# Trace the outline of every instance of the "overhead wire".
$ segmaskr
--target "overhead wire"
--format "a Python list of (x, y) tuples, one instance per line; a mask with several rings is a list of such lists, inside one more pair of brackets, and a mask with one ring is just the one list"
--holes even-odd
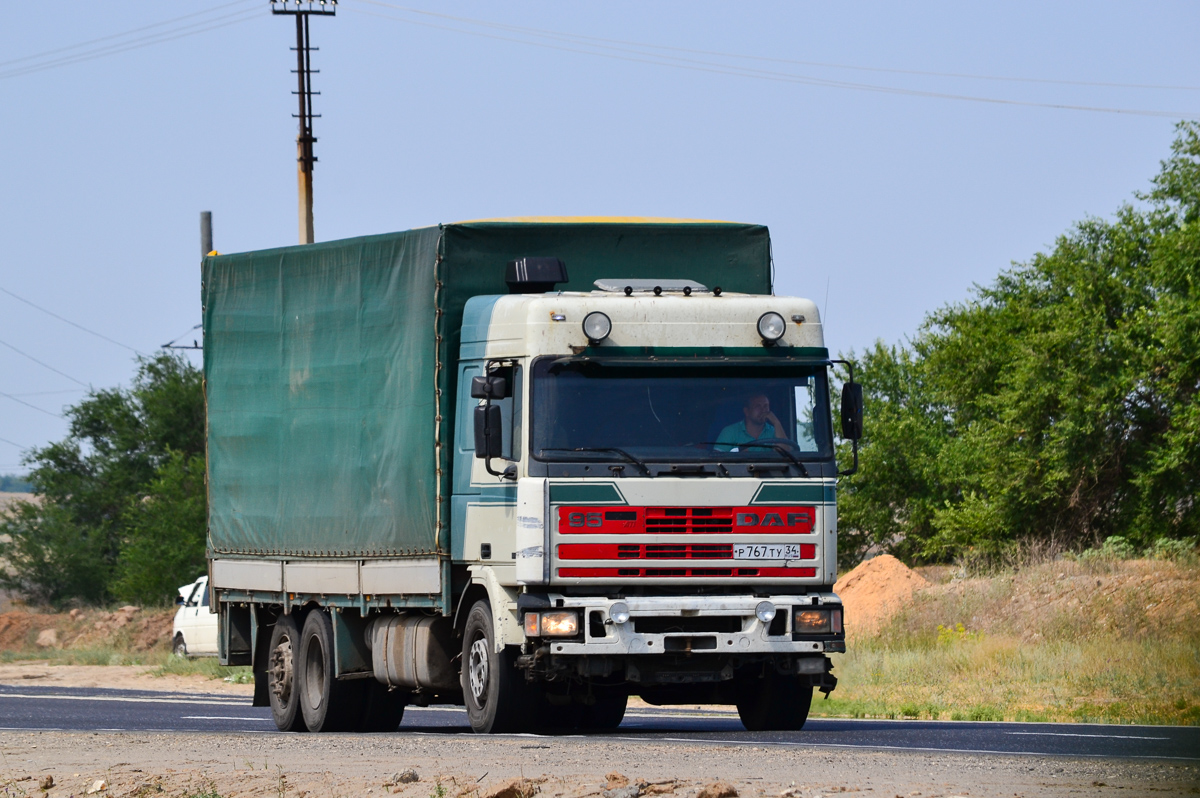
[(214, 30), (247, 21), (262, 15), (263, 10), (257, 7), (240, 10), (226, 15), (204, 20), (124, 42), (119, 42), (84, 52), (0, 72), (0, 79), (19, 77), (48, 69), (85, 62)]
[(76, 328), (111, 343), (133, 352), (137, 354), (145, 356), (141, 351), (81, 325), (36, 304), (0, 286), (0, 291), (21, 302)]
[(64, 390), (29, 392), (24, 392), (13, 394), (11, 395), (22, 397), (41, 396), (82, 393), (85, 389), (66, 389)]
[(20, 404), (38, 411), (58, 418), (65, 418), (62, 414), (53, 412), (37, 406), (23, 400), (11, 394), (0, 392), (0, 397), (8, 398), (9, 399)]
[(0, 345), (5, 347), (49, 370), (74, 382), (90, 390), (91, 386), (63, 372), (2, 340), (0, 340)]
[[(637, 50), (632, 43), (622, 47), (574, 41), (579, 45), (595, 49), (584, 49), (528, 39), (523, 39), (399, 17), (352, 7), (347, 8), (353, 12), (423, 27), (448, 31), (476, 37), (512, 42), (554, 50), (594, 56), (617, 60), (779, 82), (881, 93), (1002, 105), (1168, 118), (1195, 117), (1193, 112), (1165, 111), (1016, 100), (859, 83), (777, 71), (757, 69)], [(547, 33), (533, 33), (536, 29), (525, 29), (520, 35), (572, 41), (569, 34)], [(426, 13), (377, 0), (359, 0), (361, 2), (408, 12)], [(499, 24), (482, 21), (470, 21), (485, 27)]]
[(486, 27), (528, 34), (586, 42), (592, 42), (737, 59), (879, 73), (926, 76), (992, 81), (1117, 88), (1200, 91), (1200, 86), (1091, 81), (1003, 76), (876, 67), (743, 54), (690, 48), (635, 41), (614, 39), (510, 24), (459, 16), (389, 3), (382, 0), (359, 0), (365, 3), (421, 15), (451, 20)]
[(27, 449), (31, 447), (29, 447), (15, 442), (2, 437), (0, 437), (0, 441), (11, 445), (20, 449)]
[[(186, 331), (177, 336), (167, 343), (162, 345), (161, 348), (178, 348), (174, 346), (177, 341), (185, 336), (202, 327), (204, 323), (199, 323), (190, 328)], [(180, 348), (195, 348), (193, 347), (177, 347)]]
[(5, 61), (0, 61), (0, 68), (29, 60), (33, 60), (121, 37), (160, 27), (217, 11), (237, 5), (244, 5), (250, 0), (236, 0), (228, 3), (159, 22), (117, 33), (111, 34), (42, 52), (19, 57)]

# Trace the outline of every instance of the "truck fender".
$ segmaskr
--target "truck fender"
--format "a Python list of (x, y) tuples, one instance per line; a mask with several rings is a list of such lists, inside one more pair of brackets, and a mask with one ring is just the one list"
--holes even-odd
[[(501, 653), (506, 645), (521, 645), (524, 641), (523, 631), (517, 613), (517, 599), (519, 588), (505, 586), (500, 583), (493, 569), (488, 566), (473, 565), (468, 567), (472, 585), (481, 585), (486, 591), (492, 609), (495, 634), (495, 647), (497, 653)], [(470, 612), (468, 606), (465, 611)]]

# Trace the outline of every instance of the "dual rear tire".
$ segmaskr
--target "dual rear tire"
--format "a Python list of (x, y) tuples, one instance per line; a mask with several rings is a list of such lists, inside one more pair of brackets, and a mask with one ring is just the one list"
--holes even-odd
[(329, 613), (313, 609), (305, 615), (301, 626), (294, 614), (281, 616), (276, 620), (270, 640), (267, 666), (268, 692), (273, 718), (279, 730), (324, 732), (345, 731), (392, 732), (400, 725), (409, 696), (406, 690), (392, 690), (372, 679), (342, 680), (335, 679), (334, 652), (334, 633)]

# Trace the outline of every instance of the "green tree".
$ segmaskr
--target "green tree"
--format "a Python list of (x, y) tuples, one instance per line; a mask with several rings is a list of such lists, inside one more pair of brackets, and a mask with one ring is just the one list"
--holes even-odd
[[(94, 391), (66, 412), (70, 423), (68, 438), (33, 451), (24, 460), (31, 468), (29, 479), (41, 504), (23, 503), (0, 526), (0, 534), (9, 535), (9, 542), (0, 544), (0, 557), (9, 563), (8, 573), (0, 572), (0, 586), (55, 605), (74, 599), (98, 603), (113, 598), (113, 580), (120, 570), (121, 584), (130, 587), (146, 583), (132, 574), (129, 556), (122, 560), (122, 549), (129, 540), (143, 541), (151, 529), (169, 534), (149, 520), (147, 507), (154, 503), (157, 519), (172, 511), (161, 505), (180, 501), (184, 485), (203, 501), (203, 472), (196, 476), (193, 462), (204, 452), (204, 405), (201, 373), (181, 357), (162, 354), (141, 360), (131, 388)], [(181, 562), (195, 563), (197, 531), (194, 526), (177, 531), (179, 545), (188, 549)], [(181, 567), (179, 584), (195, 578), (194, 566)], [(195, 525), (196, 514), (190, 509), (178, 509), (177, 517)], [(181, 457), (188, 479), (172, 481)], [(203, 556), (203, 513), (199, 514), (199, 557)], [(177, 574), (160, 565), (163, 580), (174, 580)]]
[(868, 412), (860, 473), (843, 489), (843, 536), (853, 542), (871, 542), (918, 560), (944, 560), (971, 551), (996, 554), (1020, 538), (1040, 538), (1078, 546), (1119, 534), (1144, 546), (1160, 538), (1200, 534), (1200, 410), (1196, 402), (1200, 374), (1200, 125), (1182, 122), (1171, 154), (1139, 207), (1126, 205), (1109, 221), (1088, 219), (1060, 238), (1052, 251), (1009, 269), (967, 301), (931, 314), (910, 347), (874, 347), (860, 360)]
[(188, 456), (173, 450), (160, 468), (141, 499), (131, 502), (123, 519), (125, 535), (116, 564), (116, 577), (112, 586), (113, 595), (120, 600), (144, 604), (158, 603), (175, 594), (176, 588), (205, 572), (206, 505), (204, 488), (205, 462), (202, 455)]

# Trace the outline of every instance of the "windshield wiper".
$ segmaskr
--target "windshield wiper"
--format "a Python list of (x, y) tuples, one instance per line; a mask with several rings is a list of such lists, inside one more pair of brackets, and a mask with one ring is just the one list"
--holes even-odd
[(543, 448), (539, 450), (540, 453), (551, 452), (610, 452), (619, 454), (627, 461), (639, 466), (647, 476), (651, 476), (651, 472), (647, 465), (641, 460), (623, 449), (615, 447), (580, 447), (576, 448)]
[(788, 459), (791, 463), (798, 467), (804, 477), (809, 479), (810, 475), (805, 465), (793, 455), (787, 446), (779, 442), (767, 442), (752, 441), (744, 443), (714, 442), (704, 442), (700, 445), (710, 445), (735, 446), (739, 448), (756, 446), (763, 448), (769, 448), (782, 455)]

